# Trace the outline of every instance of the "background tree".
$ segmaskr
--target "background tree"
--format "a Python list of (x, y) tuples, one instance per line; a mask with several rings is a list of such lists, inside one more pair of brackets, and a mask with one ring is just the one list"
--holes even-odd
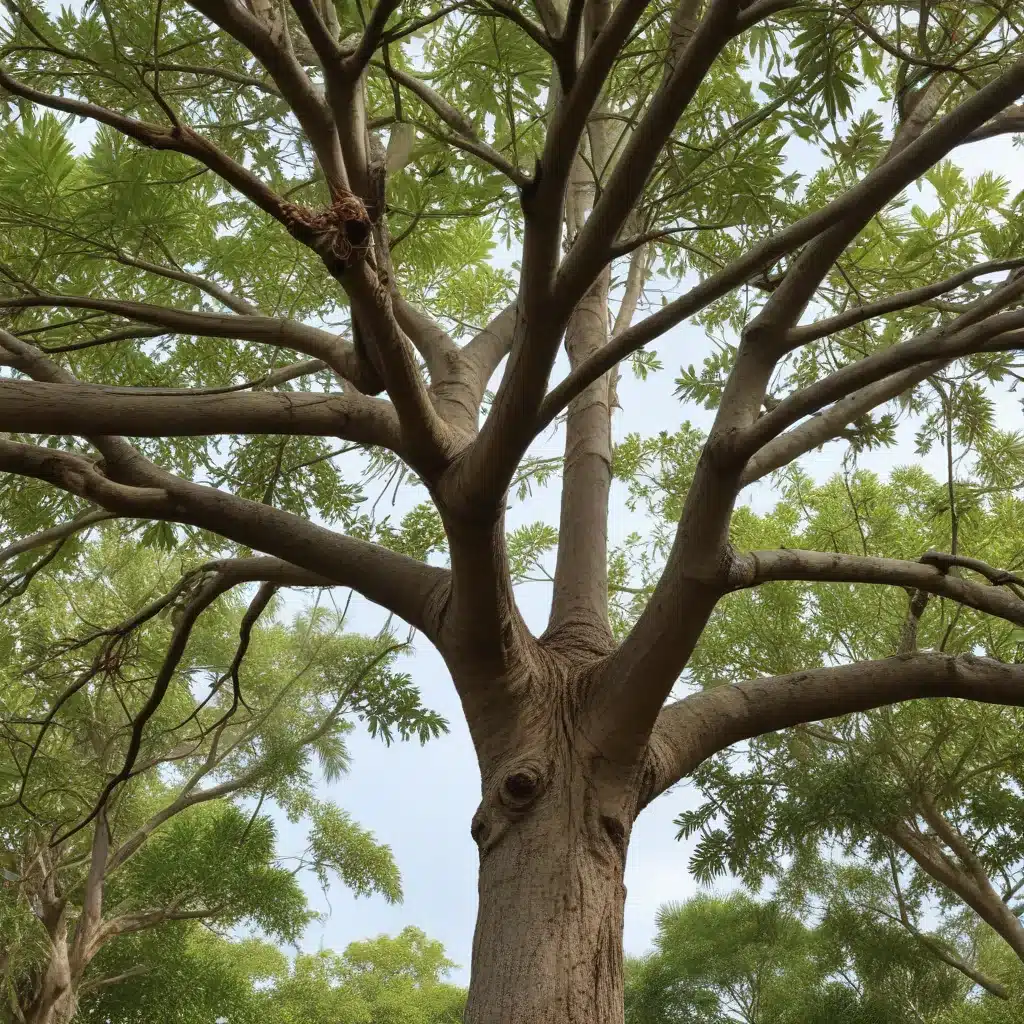
[[(444, 979), (455, 965), (446, 957), (442, 946), (411, 926), (395, 937), (385, 936), (350, 944), (343, 953), (300, 954), (291, 962), (277, 947), (256, 940), (229, 941), (193, 926), (179, 925), (168, 936), (173, 948), (161, 949), (151, 935), (140, 935), (132, 958), (152, 964), (152, 969), (110, 989), (100, 989), (84, 1001), (80, 1012), (84, 1020), (108, 1021), (112, 1024), (147, 1024), (170, 1020), (199, 1024), (222, 1018), (233, 1024), (264, 1021), (275, 1024), (455, 1024), (461, 1017), (466, 992)], [(112, 946), (109, 954), (116, 958), (126, 947)]]
[(660, 910), (653, 952), (626, 964), (626, 1019), (629, 1024), (819, 1024), (840, 1020), (852, 1024), (902, 1024), (976, 1019), (996, 1022), (1005, 1002), (968, 998), (969, 982), (916, 944), (907, 944), (904, 931), (887, 923), (864, 929), (832, 913), (810, 922), (778, 902), (757, 902), (740, 892), (726, 897), (698, 896), (682, 905), (667, 905)]
[[(391, 666), (401, 645), (388, 635), (371, 638), (342, 632), (342, 616), (321, 606), (290, 623), (273, 615), (273, 589), (261, 586), (246, 609), (209, 571), (145, 548), (122, 547), (119, 527), (107, 525), (99, 542), (62, 554), (60, 567), (34, 582), (20, 602), (1, 608), (3, 656), (0, 837), (5, 884), (0, 893), (0, 921), (5, 1013), (20, 1024), (44, 1024), (71, 1019), (82, 996), (151, 969), (153, 952), (173, 963), (168, 944), (186, 942), (178, 971), (189, 968), (193, 933), (168, 926), (198, 920), (225, 930), (245, 923), (280, 941), (296, 941), (312, 917), (298, 879), (301, 870), (313, 871), (325, 887), (332, 875), (359, 894), (379, 893), (392, 902), (402, 895), (391, 853), (336, 805), (315, 797), (316, 773), (335, 778), (348, 769), (343, 737), (355, 717), (386, 737), (433, 736), (445, 723), (420, 705), (417, 689)], [(278, 857), (270, 809), (276, 807), (308, 828), (308, 848), (297, 865)], [(200, 623), (189, 622), (190, 600), (209, 606)], [(131, 772), (114, 790), (112, 783), (127, 762)]]
[[(1003, 570), (909, 549), (878, 555), (736, 547), (729, 532), (740, 489), (836, 437), (861, 447), (893, 441), (898, 400), (918, 411), (930, 377), (982, 366), (987, 387), (1010, 380), (1023, 326), (1019, 196), (991, 174), (969, 183), (948, 161), (958, 147), (1018, 131), (1024, 82), (1021, 29), (1013, 8), (937, 1), (914, 7), (774, 0), (481, 1), (447, 7), (382, 0), (373, 8), (316, 0), (99, 1), (51, 17), (36, 3), (9, 0), (2, 47), (5, 316), (0, 413), (5, 528), (37, 552), (105, 513), (196, 544), (219, 559), (211, 577), (185, 598), (181, 637), (202, 614), (208, 595), (238, 581), (349, 587), (422, 631), (446, 659), (477, 750), (483, 796), (471, 830), (480, 850), (480, 904), (467, 1013), (469, 1022), (613, 1024), (622, 1018), (622, 878), (631, 825), (644, 806), (718, 750), (779, 728), (929, 695), (1020, 703), (1024, 668), (1001, 660), (936, 651), (816, 666), (701, 691), (663, 708), (721, 598), (783, 579), (912, 588), (1021, 626), (1024, 604)], [(642, 347), (691, 318), (722, 345), (701, 371), (684, 372), (680, 388), (716, 408), (685, 490), (671, 497), (678, 518), (648, 601), (616, 635), (608, 602), (607, 528), (617, 367), (656, 368)], [(540, 637), (528, 630), (513, 593), (515, 573), (552, 539), (542, 528), (506, 537), (508, 487), (557, 470), (563, 486), (549, 621)], [(399, 483), (411, 472), (430, 497), (399, 529), (371, 514), (349, 476), (353, 444), (369, 451), (357, 464)], [(136, 765), (132, 746), (82, 820), (96, 821)], [(564, 459), (537, 463), (530, 445), (564, 415)], [(672, 283), (672, 300), (636, 320), (649, 271)], [(139, 736), (165, 695), (158, 679), (132, 725)], [(489, 261), (500, 232), (517, 258), (510, 274)], [(796, 138), (808, 143), (810, 175), (786, 166)], [(923, 206), (909, 206), (903, 192), (917, 181), (930, 189)], [(984, 404), (977, 387), (945, 402)], [(568, 371), (548, 388), (563, 345)], [(891, 104), (892, 123), (862, 109)], [(448, 567), (423, 561), (445, 546)]]

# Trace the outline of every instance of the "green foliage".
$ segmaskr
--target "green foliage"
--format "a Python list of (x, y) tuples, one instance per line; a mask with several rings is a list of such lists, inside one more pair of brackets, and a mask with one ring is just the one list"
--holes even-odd
[(696, 896), (683, 905), (667, 905), (659, 911), (654, 950), (644, 957), (626, 962), (626, 1024), (829, 1024), (903, 1024), (912, 1020), (938, 1020), (936, 1014), (961, 1005), (965, 987), (952, 971), (908, 945), (896, 935), (863, 935), (841, 929), (830, 917), (817, 924), (804, 920), (777, 902), (757, 902), (742, 893), (726, 897)]
[[(0, 944), (14, 953), (2, 959), (4, 984), (16, 999), (31, 990), (51, 951), (33, 907), (50, 898), (37, 865), (49, 865), (67, 899), (70, 925), (81, 916), (91, 845), (106, 822), (111, 850), (101, 896), (107, 932), (82, 981), (84, 991), (147, 963), (154, 950), (177, 948), (183, 971), (195, 957), (214, 956), (212, 971), (229, 970), (181, 920), (204, 919), (223, 929), (244, 925), (281, 942), (297, 942), (311, 918), (298, 873), (278, 859), (275, 826), (267, 812), (274, 804), (309, 835), (301, 864), (326, 887), (335, 878), (358, 895), (401, 899), (401, 882), (390, 850), (333, 803), (316, 795), (320, 775), (331, 781), (349, 769), (344, 737), (357, 720), (386, 742), (416, 737), (423, 743), (446, 729), (444, 720), (424, 706), (409, 676), (394, 669), (395, 658), (407, 646), (388, 634), (371, 637), (345, 632), (342, 614), (316, 603), (289, 620), (273, 605), (255, 624), (239, 662), (239, 627), (246, 596), (232, 591), (198, 618), (163, 699), (143, 728), (130, 779), (114, 789), (103, 813), (92, 812), (112, 775), (124, 765), (135, 723), (146, 704), (195, 580), (194, 567), (175, 554), (123, 543), (124, 528), (109, 523), (94, 543), (80, 541), (15, 604), (0, 606), (0, 709), (10, 741), (0, 751), (0, 850), (6, 875), (0, 894)], [(134, 615), (137, 604), (150, 605), (148, 615)], [(198, 1006), (216, 994), (194, 993)], [(149, 928), (168, 939), (148, 939)]]
[(174, 925), (156, 934), (144, 933), (127, 942), (109, 947), (101, 956), (101, 966), (108, 976), (135, 970), (119, 985), (95, 989), (83, 999), (80, 1019), (118, 1024), (160, 1024), (164, 1021), (205, 1024), (221, 1018), (232, 1024), (456, 1024), (461, 1020), (466, 992), (444, 979), (455, 966), (446, 957), (442, 946), (411, 926), (398, 934), (352, 943), (341, 953), (298, 954), (292, 961), (272, 945), (256, 940), (230, 941), (194, 926)]
[(268, 1020), (278, 1024), (457, 1024), (461, 1019), (466, 993), (442, 979), (455, 966), (445, 957), (443, 947), (411, 926), (394, 937), (385, 936), (350, 944), (342, 954), (326, 953), (298, 956), (290, 974), (279, 981), (262, 1002)]
[[(202, 617), (134, 752), (132, 734), (187, 605), (208, 578), (204, 560), (249, 551), (189, 526), (109, 523), (95, 547), (78, 538), (12, 559), (0, 592), (0, 713), (10, 732), (0, 758), (0, 837), (4, 868), (18, 878), (0, 893), (0, 940), (18, 951), (4, 962), (9, 989), (36, 975), (47, 949), (29, 905), (27, 864), (57, 835), (62, 884), (80, 900), (97, 799), (133, 753), (109, 810), (115, 844), (142, 837), (109, 884), (118, 913), (172, 908), (294, 940), (309, 916), (294, 879), (277, 864), (267, 801), (310, 830), (305, 862), (319, 880), (398, 900), (402, 889), (389, 851), (314, 789), (348, 770), (344, 736), (354, 719), (385, 741), (432, 738), (446, 727), (394, 663), (402, 646), (393, 636), (351, 636), (338, 613), (319, 604), (288, 622), (272, 607), (234, 669), (244, 599), (225, 595)], [(793, 907), (817, 898), (826, 909), (813, 926), (783, 905), (711, 900), (667, 913), (656, 959), (635, 968), (639, 989), (670, 995), (683, 1019), (721, 1020), (736, 989), (780, 1020), (883, 1020), (884, 1000), (919, 988), (918, 1015), (938, 1013), (947, 997), (943, 971), (903, 955), (899, 940), (931, 914), (942, 942), (981, 961), (983, 941), (948, 891), (890, 846), (894, 823), (917, 828), (926, 795), (977, 851), (984, 869), (1014, 888), (1024, 859), (1018, 712), (937, 703), (886, 710), (758, 741), (698, 769), (706, 805), (679, 817), (681, 834), (699, 837), (691, 867), (702, 882), (732, 871), (754, 887), (770, 878)], [(887, 152), (890, 114), (904, 122), (933, 72), (944, 77), (940, 114), (989, 82), (1021, 52), (1012, 5), (923, 3), (914, 11), (844, 2), (786, 7), (728, 42), (677, 121), (632, 215), (629, 231), (651, 232), (648, 291), (713, 274), (749, 248), (844, 193)], [(352, 335), (349, 301), (319, 260), (280, 224), (188, 158), (4, 95), (0, 97), (0, 270), (5, 294), (89, 295), (217, 314), (237, 306)], [(405, 0), (394, 9), (386, 42), (366, 73), (366, 120), (383, 144), (410, 130), (410, 159), (386, 181), (394, 279), (460, 342), (475, 334), (516, 293), (524, 189), (450, 138), (451, 125), (388, 72), (397, 68), (444, 98), (477, 139), (524, 177), (540, 165), (553, 90), (551, 58), (522, 25), (538, 12), (516, 3), (448, 6)], [(1023, 560), (1024, 437), (998, 425), (993, 385), (1019, 380), (1012, 353), (979, 353), (946, 366), (841, 431), (851, 457), (842, 475), (820, 484), (793, 467), (771, 512), (736, 511), (729, 531), (735, 548), (792, 547), (915, 559), (934, 546), (1014, 570)], [(190, 125), (276, 193), (316, 210), (331, 200), (323, 170), (284, 95), (249, 51), (181, 0), (104, 0), (61, 7), (27, 0), (6, 6), (0, 32), (5, 61), (28, 85), (162, 126)], [(911, 627), (916, 648), (1021, 660), (1021, 630), (934, 598), (911, 623), (902, 591), (792, 583), (732, 594), (717, 607), (682, 682), (698, 688), (897, 653)], [(379, 514), (418, 481), (394, 457), (313, 436), (142, 437), (137, 447), (164, 469), (423, 560), (445, 558), (448, 540), (433, 501)], [(946, 160), (874, 214), (828, 272), (807, 311), (816, 319), (931, 283), (986, 260), (1019, 257), (1024, 236), (1024, 193), (991, 171), (973, 178)], [(442, 953), (416, 933), (283, 967), (254, 945), (229, 952), (186, 925), (165, 930), (183, 965), (207, 964), (243, 1020), (254, 981), (273, 981), (257, 1019), (442, 1021), (459, 1000), (442, 982)], [(254, 389), (301, 353), (267, 344), (127, 327), (115, 313), (10, 307), (2, 324), (82, 380), (135, 387)], [(621, 637), (637, 619), (664, 564), (705, 438), (689, 422), (648, 439), (629, 432), (615, 448), (612, 469), (630, 510), (647, 520), (610, 555), (613, 630)], [(795, 348), (777, 365), (763, 411), (834, 372), (948, 322), (992, 286), (990, 275)], [(714, 348), (677, 371), (677, 397), (714, 410), (736, 361), (737, 339), (793, 263), (788, 254), (693, 317)], [(663, 78), (675, 5), (655, 0), (631, 33), (601, 92), (605, 109), (630, 128)], [(0, 544), (86, 512), (82, 501), (41, 483), (0, 480)], [(944, 482), (907, 467), (884, 480), (857, 467), (856, 457), (894, 444), (904, 421), (913, 419), (919, 456), (942, 452), (951, 468)], [(506, 537), (513, 581), (545, 580), (558, 532), (547, 522), (529, 520)], [(560, 459), (532, 455), (520, 466), (511, 490), (521, 501), (560, 473)], [(94, 970), (112, 974), (156, 940), (142, 932), (109, 945)], [(342, 40), (363, 29), (366, 5), (335, 2)], [(278, 390), (320, 392), (337, 385), (327, 370), (284, 381)], [(185, 575), (185, 583), (159, 614), (116, 628)], [(662, 358), (641, 350), (629, 359), (639, 380), (662, 371)], [(224, 785), (230, 788), (160, 819), (177, 801)], [(198, 989), (184, 1014), (206, 1015), (213, 997)], [(40, 444), (82, 452), (80, 441), (50, 436)], [(108, 1018), (145, 1019), (126, 1003)], [(835, 979), (850, 963), (861, 988)], [(906, 921), (882, 912), (896, 897)], [(959, 1007), (964, 1022), (982, 1003)]]

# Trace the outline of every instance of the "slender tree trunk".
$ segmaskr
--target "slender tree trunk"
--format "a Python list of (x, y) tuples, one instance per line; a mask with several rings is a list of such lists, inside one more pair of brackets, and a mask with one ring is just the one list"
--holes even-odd
[(567, 701), (557, 708), (538, 709), (514, 730), (521, 738), (484, 773), (484, 799), (471, 827), (480, 852), (479, 900), (466, 1024), (623, 1024), (622, 932), (625, 889), (623, 878), (629, 831), (636, 809), (636, 774), (604, 761), (585, 738)]

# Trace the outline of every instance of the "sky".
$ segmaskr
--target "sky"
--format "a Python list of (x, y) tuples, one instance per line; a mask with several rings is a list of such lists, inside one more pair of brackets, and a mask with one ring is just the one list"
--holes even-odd
[[(391, 906), (380, 896), (356, 899), (339, 884), (322, 894), (313, 878), (306, 880), (312, 906), (326, 916), (309, 928), (301, 944), (303, 949), (342, 948), (351, 941), (415, 925), (442, 942), (458, 967), (453, 979), (467, 982), (476, 906), (477, 852), (468, 829), (481, 795), (476, 760), (453, 686), (441, 658), (421, 636), (402, 666), (421, 688), (424, 702), (449, 720), (449, 733), (425, 745), (398, 743), (388, 748), (359, 728), (348, 738), (353, 770), (337, 783), (321, 786), (321, 797), (333, 799), (392, 849), (403, 877), (404, 902)], [(693, 843), (677, 841), (673, 818), (698, 802), (698, 795), (683, 781), (642, 812), (633, 829), (626, 871), (625, 952), (640, 954), (651, 944), (658, 907), (668, 902), (684, 901), (698, 890), (686, 867)], [(706, 429), (711, 413), (673, 397), (674, 380), (680, 366), (699, 365), (712, 348), (701, 329), (684, 323), (652, 345), (665, 367), (641, 384), (627, 371), (620, 382), (620, 409), (612, 425), (617, 439), (633, 431), (646, 435), (675, 430), (686, 420)], [(1009, 179), (1013, 193), (1024, 188), (1024, 160), (1007, 137), (959, 149), (955, 159), (972, 176), (989, 169)], [(884, 474), (897, 466), (920, 460), (936, 474), (945, 473), (939, 451), (919, 460), (913, 449), (913, 423), (902, 424), (899, 445), (863, 457), (861, 465)], [(523, 505), (512, 504), (509, 526), (540, 519), (558, 523), (558, 486), (548, 486)], [(531, 628), (541, 632), (547, 618), (547, 588), (532, 583), (518, 591), (523, 614)], [(844, 446), (835, 443), (800, 460), (805, 470), (822, 480), (840, 468)], [(620, 486), (613, 490), (609, 528), (612, 545), (638, 524), (625, 509)], [(1002, 429), (1021, 429), (1021, 405), (1003, 389), (996, 406)], [(301, 852), (305, 832), (281, 818), (278, 823), (282, 855)], [(350, 619), (352, 629), (375, 631), (382, 619), (375, 609), (355, 600)], [(774, 496), (770, 480), (743, 491), (740, 500), (762, 511), (772, 506)], [(795, 139), (787, 151), (793, 168), (807, 174), (813, 170), (812, 151)], [(533, 446), (533, 455), (562, 455), (562, 434), (556, 430)], [(693, 281), (666, 282), (669, 300)], [(75, 129), (76, 141), (85, 149), (91, 131), (84, 125)], [(887, 107), (878, 111), (887, 123), (892, 111)], [(498, 259), (507, 265), (515, 254), (503, 253)], [(554, 380), (565, 372), (564, 362), (555, 369)]]
[[(404, 903), (390, 907), (381, 897), (356, 899), (336, 885), (326, 898), (312, 885), (311, 904), (330, 915), (309, 929), (302, 944), (305, 949), (338, 948), (361, 937), (415, 925), (444, 943), (450, 957), (461, 967), (452, 977), (467, 982), (476, 905), (477, 854), (468, 826), (481, 796), (475, 756), (454, 690), (442, 660), (425, 639), (417, 638), (415, 652), (405, 666), (421, 689), (425, 703), (449, 718), (450, 733), (423, 746), (402, 743), (388, 749), (359, 729), (349, 742), (353, 765), (350, 776), (322, 790), (391, 847), (403, 875)], [(699, 802), (699, 795), (684, 780), (642, 812), (633, 829), (626, 869), (625, 946), (626, 954), (640, 954), (651, 946), (658, 907), (690, 898), (699, 889), (686, 868), (693, 842), (677, 842), (673, 818)], [(682, 324), (653, 345), (665, 368), (642, 383), (626, 371), (619, 386), (622, 410), (616, 413), (613, 428), (617, 440), (634, 431), (647, 435), (676, 430), (686, 420), (706, 429), (712, 414), (672, 395), (679, 366), (699, 365), (712, 346), (699, 327)], [(972, 176), (990, 169), (1010, 179), (1012, 192), (1024, 188), (1024, 161), (1009, 139), (999, 139), (958, 150), (957, 161)], [(882, 473), (917, 460), (937, 475), (944, 475), (943, 453), (937, 451), (922, 459), (914, 453), (912, 421), (901, 425), (899, 445), (864, 457), (860, 465)], [(541, 519), (557, 524), (559, 492), (554, 484), (510, 511), (510, 525)], [(804, 457), (801, 464), (816, 479), (825, 479), (840, 468), (845, 446), (836, 442)], [(543, 630), (548, 608), (546, 587), (531, 585), (519, 589), (522, 611), (532, 629)], [(620, 488), (611, 499), (610, 539), (613, 544), (637, 525), (624, 506)], [(1024, 427), (1018, 398), (1003, 389), (997, 397), (997, 415), (1003, 430)], [(743, 491), (740, 501), (762, 511), (771, 507), (776, 497), (770, 480)], [(533, 447), (536, 455), (561, 455), (563, 435), (555, 433)], [(286, 825), (281, 842), (301, 844), (301, 833)], [(375, 623), (367, 608), (356, 608), (352, 622)], [(805, 170), (806, 160), (798, 151), (793, 165)], [(683, 290), (688, 282), (669, 283), (673, 290)]]

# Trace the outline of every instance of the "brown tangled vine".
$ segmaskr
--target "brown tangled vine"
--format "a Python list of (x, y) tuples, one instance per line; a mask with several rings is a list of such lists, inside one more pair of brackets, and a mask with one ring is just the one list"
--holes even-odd
[(290, 233), (322, 254), (329, 253), (346, 268), (367, 254), (370, 244), (372, 225), (366, 208), (361, 200), (350, 191), (337, 189), (330, 206), (316, 210), (301, 205), (288, 202), (282, 204), (282, 217)]

